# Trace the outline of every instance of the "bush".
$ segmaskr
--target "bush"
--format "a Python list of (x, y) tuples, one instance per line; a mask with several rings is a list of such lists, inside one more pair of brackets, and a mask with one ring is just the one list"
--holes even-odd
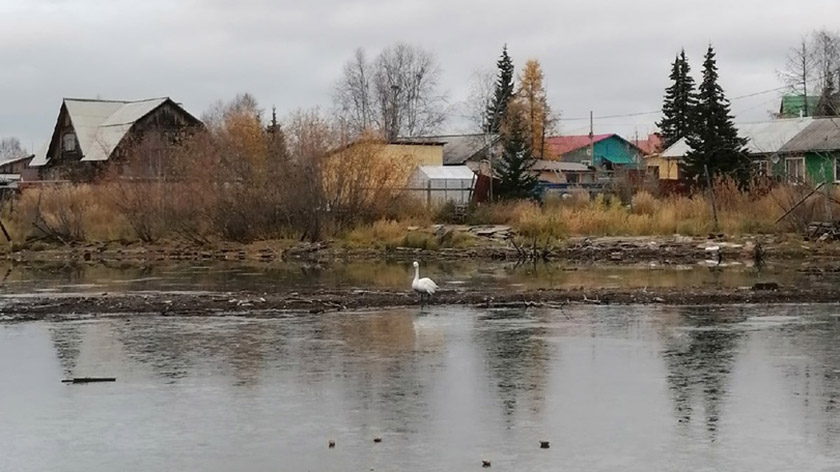
[(42, 239), (47, 241), (65, 244), (90, 240), (110, 240), (127, 238), (131, 232), (123, 219), (108, 205), (102, 187), (87, 185), (71, 185), (67, 184), (28, 189), (22, 192), (17, 202), (7, 209), (7, 218), (14, 233), (13, 239), (20, 240)]

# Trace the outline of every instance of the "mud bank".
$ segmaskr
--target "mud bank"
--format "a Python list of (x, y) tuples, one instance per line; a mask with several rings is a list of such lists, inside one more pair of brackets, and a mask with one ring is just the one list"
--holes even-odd
[(668, 265), (691, 264), (710, 257), (709, 248), (718, 248), (724, 260), (748, 261), (754, 259), (757, 246), (766, 260), (793, 260), (811, 264), (821, 264), (827, 261), (840, 260), (840, 243), (828, 242), (810, 242), (784, 236), (749, 236), (733, 238), (707, 238), (671, 236), (667, 237), (573, 237), (552, 246), (516, 247), (509, 239), (484, 238), (469, 247), (427, 249), (408, 247), (384, 247), (350, 248), (335, 240), (312, 244), (284, 241), (267, 241), (249, 244), (220, 243), (216, 245), (198, 246), (181, 243), (169, 243), (156, 245), (112, 243), (101, 243), (19, 249), (5, 252), (5, 260), (20, 262), (151, 263), (173, 261), (214, 261), (257, 262), (267, 264), (295, 261), (327, 262), (337, 260), (410, 260), (418, 258), (424, 260), (502, 260), (513, 261), (531, 257), (559, 262), (627, 264), (646, 262)]
[[(274, 294), (189, 292), (185, 293), (127, 293), (91, 295), (86, 294), (36, 295), (7, 295), (0, 298), (0, 322), (45, 320), (57, 321), (120, 316), (128, 318), (139, 315), (280, 317), (296, 312), (319, 313), (415, 305), (419, 307), (419, 301), (413, 293), (401, 291), (336, 290), (281, 293)], [(538, 307), (560, 308), (569, 304), (622, 305), (656, 304), (675, 305), (772, 304), (840, 303), (840, 290), (781, 287), (774, 284), (760, 284), (755, 286), (731, 289), (709, 288), (680, 289), (660, 288), (639, 290), (614, 289), (537, 290), (505, 293), (444, 291), (436, 295), (430, 303), (437, 305), (468, 305), (489, 308), (522, 307)]]

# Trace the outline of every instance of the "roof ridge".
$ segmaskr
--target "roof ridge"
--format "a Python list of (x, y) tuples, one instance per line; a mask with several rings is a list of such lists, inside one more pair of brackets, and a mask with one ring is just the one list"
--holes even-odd
[(158, 97), (142, 99), (134, 100), (126, 100), (104, 99), (78, 98), (68, 97), (64, 97), (63, 100), (66, 101), (91, 102), (106, 103), (117, 103), (124, 104), (139, 103), (160, 100), (166, 100), (171, 98), (169, 97)]
[[(590, 134), (578, 134), (576, 135), (559, 135), (547, 136), (546, 139), (559, 138), (579, 138), (584, 137), (588, 138)], [(620, 136), (616, 133), (598, 133), (593, 135), (593, 137), (604, 136)]]

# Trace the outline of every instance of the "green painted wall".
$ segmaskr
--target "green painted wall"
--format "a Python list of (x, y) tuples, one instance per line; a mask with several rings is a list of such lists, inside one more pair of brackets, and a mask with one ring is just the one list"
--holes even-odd
[(812, 182), (834, 182), (834, 171), (836, 154), (814, 153), (806, 153), (806, 163), (807, 175)]
[[(835, 178), (834, 173), (835, 160), (840, 158), (840, 152), (820, 153), (809, 152), (804, 154), (805, 160), (805, 173), (808, 180), (813, 183), (828, 182), (833, 182)], [(786, 177), (785, 158), (780, 158), (778, 163), (774, 164), (772, 168), (773, 176), (780, 177)]]

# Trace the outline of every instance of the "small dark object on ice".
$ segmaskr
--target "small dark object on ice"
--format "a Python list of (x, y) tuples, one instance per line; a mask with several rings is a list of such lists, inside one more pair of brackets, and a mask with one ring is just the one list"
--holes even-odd
[(540, 448), (542, 449), (546, 449), (550, 448), (550, 444), (549, 441), (540, 441)]
[(107, 378), (105, 377), (101, 378), (97, 378), (85, 377), (83, 378), (65, 379), (60, 382), (65, 383), (74, 383), (72, 384), (81, 383), (85, 383), (106, 382), (115, 382), (117, 378)]
[(335, 444), (336, 445), (334, 440), (329, 440), (328, 445), (328, 446), (330, 449), (335, 448)]
[(382, 438), (378, 437), (376, 437), (373, 439), (374, 443), (380, 443), (382, 442)]
[(490, 468), (491, 466), (491, 462), (487, 460), (482, 460), (482, 467), (485, 468)]

